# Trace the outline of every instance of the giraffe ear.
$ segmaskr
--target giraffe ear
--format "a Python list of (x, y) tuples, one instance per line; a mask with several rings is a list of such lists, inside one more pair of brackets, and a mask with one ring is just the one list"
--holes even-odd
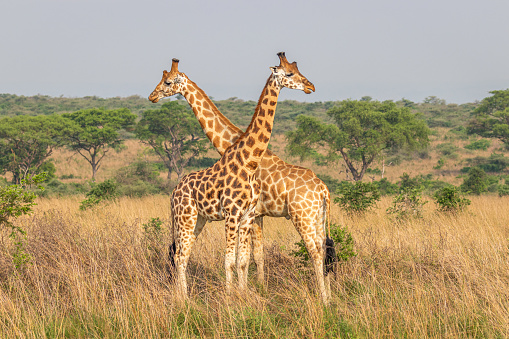
[(270, 67), (270, 69), (273, 74), (277, 74), (278, 72), (278, 68), (276, 67)]

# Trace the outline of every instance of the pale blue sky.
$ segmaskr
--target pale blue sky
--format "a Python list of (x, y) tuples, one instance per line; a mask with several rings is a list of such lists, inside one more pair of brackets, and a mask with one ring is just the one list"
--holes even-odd
[(471, 102), (489, 96), (488, 90), (509, 88), (509, 0), (438, 0), (418, 1), (408, 0), (272, 1), (266, 0), (252, 1), (230, 0), (211, 1), (113, 0), (13, 0), (0, 3), (0, 93), (78, 97), (92, 95), (103, 97), (126, 96), (134, 94), (148, 96), (160, 79), (162, 70), (170, 68), (170, 59), (175, 57), (180, 59), (180, 68), (208, 94), (216, 99), (234, 97), (256, 101), (269, 73), (268, 67), (278, 64), (277, 52), (285, 51), (289, 60), (298, 62), (300, 71), (316, 85), (316, 92), (310, 95), (286, 89), (282, 91), (280, 98), (311, 102), (360, 98), (366, 94), (380, 100), (405, 98), (419, 102), (431, 94), (454, 103)]

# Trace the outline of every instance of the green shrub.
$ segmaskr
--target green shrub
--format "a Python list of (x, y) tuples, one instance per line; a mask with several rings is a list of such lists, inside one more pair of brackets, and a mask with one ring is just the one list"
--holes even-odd
[(116, 172), (115, 179), (118, 185), (117, 190), (117, 194), (120, 196), (130, 196), (139, 197), (147, 195), (160, 193), (164, 191), (166, 188), (163, 182), (159, 176), (156, 163), (154, 163), (142, 160), (139, 160), (129, 165), (120, 169)]
[(393, 199), (392, 206), (387, 209), (387, 213), (394, 216), (399, 219), (403, 219), (411, 217), (422, 217), (422, 213), (423, 207), (427, 202), (423, 201), (421, 196), (422, 190), (418, 188), (407, 188), (409, 189), (402, 190), (400, 194)]
[(458, 212), (464, 210), (471, 202), (469, 199), (462, 197), (459, 188), (454, 186), (447, 186), (449, 187), (444, 187), (436, 192), (433, 196), (434, 200), (439, 205), (438, 210), (442, 212)]
[(437, 165), (432, 168), (437, 170), (441, 169), (445, 164), (445, 162), (444, 158), (440, 158), (437, 163)]
[(373, 184), (375, 184), (378, 190), (382, 196), (396, 194), (399, 190), (399, 186), (396, 184), (391, 183), (387, 178), (382, 178), (382, 179), (378, 181), (374, 181)]
[(117, 195), (117, 190), (118, 186), (116, 182), (112, 179), (108, 179), (101, 183), (95, 184), (91, 190), (86, 194), (86, 199), (80, 203), (80, 210), (85, 210), (98, 204), (102, 201), (106, 200), (110, 200), (114, 199)]
[(504, 185), (500, 185), (498, 188), (498, 194), (500, 197), (505, 196), (509, 196), (509, 186), (507, 183)]
[(422, 189), (423, 185), (423, 179), (421, 176), (417, 176), (413, 178), (409, 177), (411, 176), (405, 172), (400, 178), (402, 180), (398, 182), (400, 187), (400, 191), (408, 191), (414, 189)]
[(501, 172), (506, 169), (509, 165), (509, 158), (505, 157), (503, 153), (493, 153), (488, 157), (483, 157), (479, 156), (474, 158), (468, 159), (467, 162), (470, 165), (478, 167), (482, 169), (486, 172), (492, 172), (497, 173)]
[(491, 145), (491, 141), (487, 139), (480, 139), (475, 141), (474, 141), (464, 147), (465, 149), (474, 150), (487, 150)]
[(440, 154), (447, 158), (456, 159), (458, 156), (457, 152), (459, 148), (451, 143), (443, 143), (436, 146), (436, 147)]
[[(33, 185), (37, 185), (45, 180), (46, 174), (44, 172), (20, 181), (21, 184), (0, 187), (0, 227), (10, 229), (9, 237), (13, 240), (14, 246), (14, 250), (12, 254), (13, 262), (17, 270), (21, 269), (30, 263), (31, 257), (26, 251), (24, 245), (24, 241), (26, 237), (26, 231), (19, 226), (13, 224), (13, 220), (23, 215), (30, 214), (34, 205), (36, 205), (35, 200), (37, 195), (28, 189)], [(40, 185), (39, 190), (43, 189)]]
[(50, 160), (43, 162), (39, 168), (37, 169), (36, 174), (42, 173), (46, 173), (45, 179), (45, 183), (56, 177), (55, 172), (56, 174), (56, 168), (54, 164), (51, 160)]
[[(346, 227), (332, 223), (331, 226), (331, 232), (330, 236), (334, 243), (337, 257), (338, 261), (344, 262), (357, 255), (354, 249), (354, 242), (353, 238), (351, 234)], [(290, 252), (292, 255), (299, 258), (304, 262), (308, 262), (310, 258), (308, 252), (306, 248), (303, 240), (302, 240), (294, 244), (297, 246), (297, 251)]]
[(488, 180), (486, 172), (482, 169), (478, 167), (472, 167), (469, 171), (467, 176), (464, 180), (460, 187), (463, 192), (470, 194), (480, 195), (482, 193), (487, 191), (488, 184)]
[(349, 213), (359, 214), (363, 214), (375, 205), (380, 199), (380, 194), (376, 184), (358, 181), (352, 185), (341, 187), (337, 192), (340, 196), (335, 198), (334, 202), (339, 204), (339, 206)]

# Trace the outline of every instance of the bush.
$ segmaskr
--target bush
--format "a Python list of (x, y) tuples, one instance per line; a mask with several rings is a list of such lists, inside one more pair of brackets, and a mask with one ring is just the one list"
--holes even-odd
[(373, 184), (375, 184), (378, 190), (382, 196), (396, 194), (399, 190), (399, 186), (396, 184), (391, 183), (387, 178), (384, 178), (378, 181), (374, 181)]
[(454, 186), (447, 186), (449, 187), (444, 187), (436, 192), (433, 196), (434, 200), (439, 206), (438, 210), (442, 212), (458, 212), (464, 210), (471, 202), (470, 200), (461, 196), (459, 188)]
[[(35, 200), (38, 195), (28, 190), (33, 184), (37, 185), (45, 180), (46, 174), (44, 172), (22, 180), (20, 185), (13, 185), (0, 187), (0, 227), (10, 229), (9, 237), (13, 240), (14, 246), (14, 250), (12, 254), (14, 265), (17, 269), (23, 268), (30, 263), (31, 257), (25, 250), (24, 241), (26, 237), (26, 231), (19, 226), (13, 224), (12, 220), (32, 212), (32, 207), (36, 205)], [(39, 186), (39, 189), (44, 189)]]
[(411, 217), (422, 217), (422, 211), (423, 207), (427, 202), (423, 201), (421, 196), (422, 190), (418, 188), (407, 188), (409, 189), (402, 190), (400, 194), (394, 198), (392, 207), (390, 207), (386, 210), (388, 214), (394, 215), (397, 219), (403, 219)]
[(486, 172), (492, 172), (497, 173), (501, 172), (506, 169), (509, 165), (509, 158), (505, 157), (504, 154), (498, 153), (493, 153), (488, 157), (483, 157), (479, 156), (474, 158), (468, 159), (467, 162), (471, 165), (478, 167), (482, 169)]
[(506, 181), (506, 184), (504, 185), (500, 185), (498, 188), (498, 194), (500, 197), (505, 196), (509, 196), (509, 183), (508, 185)]
[(80, 210), (84, 210), (89, 208), (95, 206), (104, 200), (110, 200), (114, 199), (117, 195), (117, 189), (118, 185), (114, 180), (108, 179), (101, 183), (95, 184), (93, 188), (86, 194), (86, 199), (80, 203)]
[[(334, 242), (337, 258), (339, 262), (344, 262), (357, 255), (354, 249), (354, 242), (353, 238), (351, 234), (346, 227), (332, 223), (331, 226), (331, 232), (330, 237)], [(292, 255), (299, 258), (304, 262), (308, 262), (310, 258), (309, 259), (309, 254), (306, 248), (303, 240), (302, 240), (294, 244), (298, 247), (297, 251), (290, 252)]]
[(421, 176), (417, 176), (413, 178), (411, 178), (406, 172), (400, 177), (401, 181), (399, 182), (400, 190), (403, 191), (408, 191), (414, 189), (421, 189), (423, 186), (423, 179)]
[(148, 162), (148, 161), (139, 160), (129, 165), (116, 171), (115, 179), (118, 185), (117, 194), (121, 196), (132, 196), (139, 197), (147, 195), (160, 193), (166, 189), (164, 184), (159, 176), (159, 172), (155, 163)]
[(467, 176), (464, 180), (460, 187), (463, 192), (470, 194), (480, 195), (482, 193), (487, 191), (488, 184), (488, 180), (486, 172), (482, 169), (478, 167), (472, 167), (469, 171)]
[(475, 141), (474, 141), (464, 147), (465, 149), (474, 150), (487, 150), (491, 145), (491, 141), (487, 139), (480, 139)]
[(375, 205), (380, 199), (380, 192), (379, 192), (376, 184), (358, 181), (353, 185), (345, 186), (337, 190), (337, 192), (340, 196), (335, 198), (334, 202), (339, 204), (340, 207), (344, 209), (349, 213), (359, 214), (363, 214)]
[(457, 151), (458, 149), (459, 148), (451, 143), (443, 143), (436, 146), (436, 147), (440, 154), (441, 154), (445, 157), (453, 159), (456, 159), (458, 156)]

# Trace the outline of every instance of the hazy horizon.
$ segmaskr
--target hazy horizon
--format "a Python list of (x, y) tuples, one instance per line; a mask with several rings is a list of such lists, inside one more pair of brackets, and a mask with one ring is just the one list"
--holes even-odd
[(0, 93), (30, 96), (39, 94), (54, 97), (75, 97), (94, 96), (105, 98), (135, 95), (147, 97), (159, 81), (163, 69), (169, 69), (172, 57), (180, 58), (180, 68), (210, 96), (217, 100), (235, 97), (245, 100), (257, 100), (269, 72), (268, 67), (278, 64), (277, 52), (285, 51), (289, 61), (297, 61), (301, 72), (316, 85), (316, 92), (309, 95), (284, 88), (279, 100), (289, 99), (304, 102), (333, 101), (371, 96), (375, 100), (399, 100), (403, 98), (420, 103), (427, 97), (434, 96), (456, 104), (475, 102), (489, 96), (489, 91), (509, 88), (509, 46), (506, 42), (509, 32), (509, 23), (505, 16), (509, 11), (509, 2), (496, 0), (479, 1), (435, 0), (417, 3), (399, 0), (378, 1), (372, 0), (345, 3), (319, 0), (312, 3), (299, 0), (274, 2), (265, 0), (246, 3), (229, 0), (176, 2), (156, 0), (141, 2), (130, 0), (19, 0), (2, 4), (0, 15), (0, 28), (2, 32), (2, 52), (0, 56)]

